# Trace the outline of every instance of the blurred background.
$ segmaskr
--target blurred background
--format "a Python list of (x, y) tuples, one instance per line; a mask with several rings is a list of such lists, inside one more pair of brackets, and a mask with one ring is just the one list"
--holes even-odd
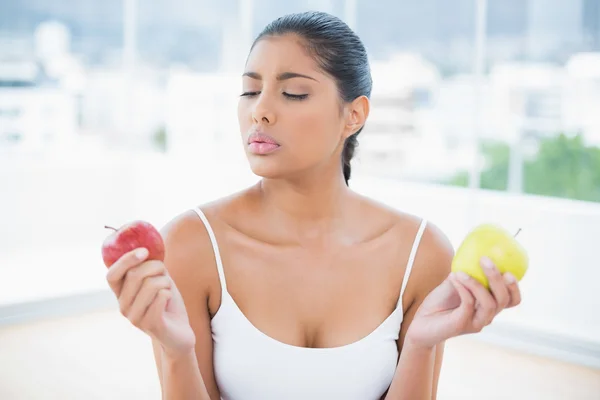
[(104, 225), (118, 226), (139, 217), (160, 226), (186, 209), (250, 185), (259, 179), (249, 171), (239, 136), (236, 110), (244, 62), (252, 40), (268, 22), (284, 14), (312, 9), (330, 12), (345, 20), (363, 40), (371, 57), (373, 80), (372, 113), (361, 136), (351, 184), (354, 189), (400, 209), (426, 217), (441, 227), (456, 247), (471, 228), (483, 221), (497, 222), (515, 233), (530, 253), (531, 268), (522, 282), (523, 304), (505, 312), (483, 333), (450, 341), (440, 383), (439, 399), (600, 399), (600, 264), (597, 257), (600, 234), (600, 0), (302, 0), (286, 2), (275, 0), (156, 0), (149, 2), (133, 0), (0, 0), (0, 399), (161, 399), (149, 341), (121, 317), (106, 283), (99, 247), (107, 234)]

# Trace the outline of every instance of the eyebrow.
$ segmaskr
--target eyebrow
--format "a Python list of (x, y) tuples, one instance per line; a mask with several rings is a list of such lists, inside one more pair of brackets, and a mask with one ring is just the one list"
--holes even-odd
[[(286, 72), (279, 74), (276, 79), (280, 81), (286, 80), (294, 78), (304, 78), (313, 80), (318, 82), (318, 80), (310, 76), (293, 72)], [(246, 76), (254, 79), (261, 80), (262, 80), (262, 76), (259, 73), (250, 71), (251, 72), (246, 72), (241, 76)]]

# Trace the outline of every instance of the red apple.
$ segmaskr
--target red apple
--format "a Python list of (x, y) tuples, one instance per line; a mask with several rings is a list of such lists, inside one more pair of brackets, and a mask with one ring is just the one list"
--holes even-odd
[(104, 227), (114, 231), (111, 235), (106, 238), (102, 246), (102, 257), (105, 264), (109, 269), (123, 254), (142, 247), (147, 249), (149, 253), (147, 260), (156, 260), (163, 261), (165, 252), (164, 243), (161, 234), (152, 224), (139, 220), (128, 223), (117, 229), (107, 226)]

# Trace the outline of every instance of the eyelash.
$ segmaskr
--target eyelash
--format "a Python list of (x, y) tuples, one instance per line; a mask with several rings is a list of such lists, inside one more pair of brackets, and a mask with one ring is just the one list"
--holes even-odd
[[(308, 94), (297, 95), (284, 92), (283, 91), (283, 95), (288, 98), (288, 99), (297, 101), (306, 99), (308, 96)], [(245, 92), (240, 95), (243, 97), (252, 97), (257, 95), (261, 92)]]

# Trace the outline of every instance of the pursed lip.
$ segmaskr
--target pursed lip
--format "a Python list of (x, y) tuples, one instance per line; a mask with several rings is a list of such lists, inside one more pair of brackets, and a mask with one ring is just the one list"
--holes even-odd
[(248, 140), (248, 144), (255, 143), (266, 143), (275, 145), (280, 146), (280, 144), (272, 137), (260, 131), (254, 131), (249, 135)]

